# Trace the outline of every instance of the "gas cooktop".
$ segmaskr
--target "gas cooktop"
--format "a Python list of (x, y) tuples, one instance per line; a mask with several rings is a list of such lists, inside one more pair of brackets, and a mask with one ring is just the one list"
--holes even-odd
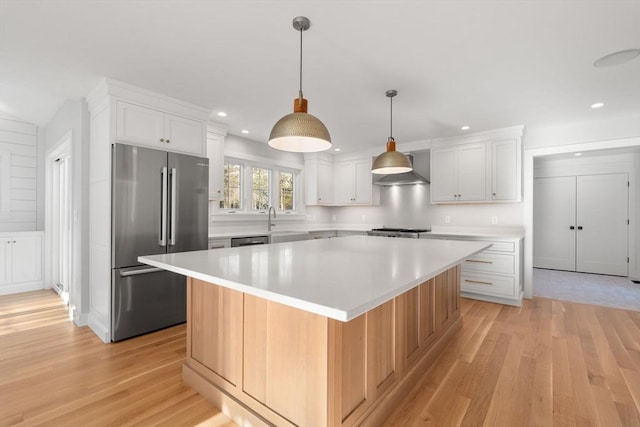
[(396, 237), (409, 238), (419, 238), (422, 233), (426, 233), (430, 231), (429, 229), (400, 228), (391, 228), (385, 227), (383, 228), (379, 228), (373, 229), (367, 232), (367, 235), (374, 236)]

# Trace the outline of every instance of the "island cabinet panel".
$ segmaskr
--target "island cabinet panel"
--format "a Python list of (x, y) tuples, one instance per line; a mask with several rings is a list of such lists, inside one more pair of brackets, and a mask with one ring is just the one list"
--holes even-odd
[(214, 286), (196, 279), (192, 279), (190, 313), (191, 320), (190, 345), (191, 357), (215, 374), (234, 386), (238, 384), (241, 378), (241, 369), (242, 319), (242, 293), (218, 286)]
[(367, 337), (368, 341), (367, 354), (369, 363), (372, 368), (369, 374), (370, 393), (375, 398), (381, 394), (392, 384), (395, 379), (396, 368), (395, 351), (395, 301), (392, 300), (374, 309), (367, 313), (368, 329)]
[(457, 266), (435, 277), (435, 301), (436, 331), (445, 330), (454, 322), (459, 318), (460, 312), (459, 302), (460, 288), (460, 266)]
[[(414, 363), (416, 359), (422, 355), (436, 339), (435, 314), (434, 300), (435, 280), (431, 279), (423, 284), (411, 290), (397, 298), (397, 309), (399, 313), (398, 320), (398, 330), (397, 335), (403, 339), (400, 343), (401, 348), (398, 356), (402, 359), (402, 367), (404, 368)], [(401, 333), (402, 329), (406, 332)]]
[(328, 323), (325, 317), (303, 311), (270, 301), (266, 301), (250, 295), (245, 295), (244, 328), (245, 337), (254, 338), (245, 340), (244, 356), (244, 391), (295, 425), (306, 426), (327, 424), (326, 414), (327, 400), (327, 331)]
[(400, 401), (412, 388), (460, 327), (459, 294), (460, 267), (457, 266), (347, 322), (343, 322), (191, 278), (188, 282), (188, 348), (184, 371), (184, 380), (218, 406), (239, 425), (290, 426), (339, 426), (382, 425)]
[(341, 367), (342, 372), (341, 379), (342, 396), (341, 407), (341, 420), (345, 419), (357, 409), (362, 410), (368, 404), (367, 381), (367, 314), (364, 314), (346, 323), (335, 322), (337, 328), (341, 329)]

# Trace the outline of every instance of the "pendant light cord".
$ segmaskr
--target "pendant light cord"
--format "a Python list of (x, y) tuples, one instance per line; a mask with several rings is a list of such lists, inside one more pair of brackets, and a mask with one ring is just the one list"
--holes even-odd
[(389, 139), (391, 140), (394, 140), (393, 136), (393, 97), (390, 97), (390, 135)]
[(303, 63), (302, 60), (303, 50), (302, 46), (303, 40), (303, 30), (301, 27), (300, 32), (300, 64), (299, 68), (300, 72), (299, 82), (300, 80), (299, 91), (299, 97), (302, 101), (303, 98), (302, 85), (302, 76), (303, 76), (302, 71), (302, 67)]

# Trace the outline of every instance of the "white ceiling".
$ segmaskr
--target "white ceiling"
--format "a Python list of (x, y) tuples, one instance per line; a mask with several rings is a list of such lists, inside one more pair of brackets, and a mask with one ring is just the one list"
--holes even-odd
[[(640, 58), (616, 67), (594, 68), (595, 59), (618, 50), (640, 47), (640, 1), (398, 1), (370, 1), (121, 0), (101, 1), (89, 0), (0, 0), (0, 110), (44, 127), (66, 99), (87, 96), (103, 75), (229, 114), (224, 120), (233, 135), (247, 128), (251, 139), (265, 142), (275, 121), (292, 111), (292, 100), (297, 96), (299, 35), (290, 25), (294, 16), (303, 15), (311, 19), (311, 29), (304, 33), (304, 93), (309, 102), (309, 112), (320, 118), (330, 130), (335, 147), (348, 151), (377, 147), (382, 150), (389, 134), (389, 102), (385, 90), (398, 89), (394, 104), (394, 137), (399, 143), (464, 133), (459, 126), (469, 124), (472, 132), (516, 125), (538, 126), (580, 122), (640, 114)], [(598, 100), (606, 104), (596, 111), (589, 106)]]

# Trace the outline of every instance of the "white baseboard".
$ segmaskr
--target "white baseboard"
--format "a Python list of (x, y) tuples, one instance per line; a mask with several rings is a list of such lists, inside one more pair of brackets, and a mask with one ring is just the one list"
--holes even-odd
[(16, 284), (12, 284), (4, 285), (0, 286), (0, 295), (5, 295), (44, 289), (42, 280), (37, 282), (31, 282)]
[(87, 324), (100, 339), (105, 343), (111, 343), (110, 337), (110, 333), (109, 329), (90, 315), (88, 317)]

